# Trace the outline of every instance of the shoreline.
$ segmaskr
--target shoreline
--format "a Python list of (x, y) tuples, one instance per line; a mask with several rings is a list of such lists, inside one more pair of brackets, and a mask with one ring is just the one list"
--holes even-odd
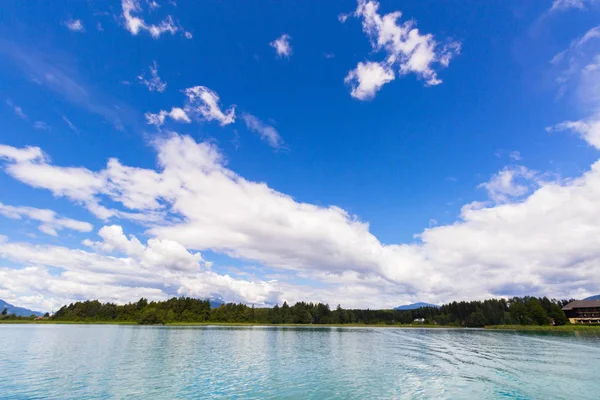
[(579, 332), (583, 331), (592, 332), (600, 332), (600, 325), (573, 325), (551, 326), (525, 325), (500, 325), (488, 326), (481, 328), (468, 328), (460, 326), (427, 324), (396, 324), (392, 325), (384, 324), (280, 324), (258, 323), (247, 323), (241, 322), (237, 323), (217, 322), (179, 322), (151, 325), (140, 324), (136, 322), (120, 321), (55, 321), (43, 320), (39, 321), (23, 320), (3, 320), (0, 324), (11, 325), (29, 324), (34, 325), (118, 325), (131, 326), (135, 325), (139, 326), (190, 327), (206, 327), (210, 326), (219, 327), (263, 327), (267, 328), (280, 327), (332, 328), (392, 328), (415, 329), (479, 329), (491, 331), (524, 331), (547, 332)]

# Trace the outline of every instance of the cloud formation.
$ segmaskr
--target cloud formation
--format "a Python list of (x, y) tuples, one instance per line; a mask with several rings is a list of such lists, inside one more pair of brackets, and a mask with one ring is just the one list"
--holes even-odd
[(121, 0), (122, 12), (122, 17), (124, 20), (126, 29), (133, 35), (137, 35), (141, 31), (147, 31), (154, 39), (158, 39), (162, 34), (169, 33), (173, 35), (182, 29), (174, 22), (173, 17), (169, 15), (162, 21), (158, 24), (150, 24), (138, 15), (143, 11), (138, 0)]
[(269, 44), (274, 48), (278, 57), (284, 58), (288, 58), (292, 55), (291, 36), (287, 34), (282, 34), (282, 35)]
[(24, 112), (20, 106), (14, 104), (11, 99), (7, 99), (6, 102), (7, 105), (11, 108), (12, 108), (15, 114), (16, 115), (20, 118), (23, 119), (27, 119), (27, 115)]
[[(358, 0), (358, 6), (353, 15), (362, 20), (363, 31), (369, 39), (374, 52), (384, 52), (384, 60), (376, 62), (370, 61), (358, 63), (356, 68), (348, 72), (345, 81), (351, 86), (351, 95), (360, 100), (372, 99), (380, 88), (385, 84), (395, 79), (394, 68), (402, 76), (413, 72), (429, 86), (442, 83), (433, 66), (447, 67), (451, 59), (460, 52), (460, 42), (449, 42), (443, 45), (437, 42), (431, 34), (421, 34), (417, 28), (414, 20), (409, 20), (403, 23), (398, 23), (402, 13), (397, 11), (382, 15), (379, 12), (379, 2), (372, 0)], [(343, 18), (342, 23), (347, 19)]]
[(158, 74), (158, 70), (156, 60), (149, 68), (150, 72), (150, 77), (148, 80), (143, 74), (138, 76), (140, 83), (146, 86), (150, 92), (164, 92), (167, 86), (166, 82), (162, 81)]
[(58, 236), (57, 231), (64, 229), (70, 229), (82, 232), (90, 232), (94, 227), (89, 223), (68, 218), (59, 217), (56, 212), (51, 210), (20, 206), (18, 207), (7, 205), (0, 203), (0, 215), (13, 219), (19, 219), (26, 218), (41, 222), (38, 228), (41, 232), (54, 236)]
[(183, 91), (186, 97), (184, 108), (174, 107), (169, 112), (162, 110), (157, 113), (145, 113), (147, 123), (159, 127), (164, 123), (167, 116), (178, 122), (190, 123), (193, 118), (208, 121), (216, 121), (222, 126), (228, 125), (234, 123), (236, 118), (235, 113), (235, 104), (226, 109), (222, 110), (219, 104), (220, 98), (217, 93), (205, 86), (194, 86)]
[(556, 81), (559, 86), (559, 93), (563, 95), (571, 91), (584, 110), (589, 112), (588, 117), (578, 120), (571, 120), (560, 122), (545, 129), (550, 132), (570, 131), (577, 134), (595, 148), (600, 149), (600, 25), (588, 30), (585, 34), (571, 42), (570, 46), (553, 57), (551, 62), (559, 71)]
[(551, 7), (550, 11), (564, 11), (570, 9), (578, 9), (582, 10), (586, 8), (585, 7), (586, 0), (554, 0)]
[[(124, 208), (112, 211), (114, 219), (126, 214), (156, 216), (154, 221), (145, 221), (150, 237), (179, 255), (186, 249), (198, 251), (211, 250), (324, 284), (323, 289), (308, 289), (289, 284), (259, 283), (261, 298), (332, 301), (349, 287), (357, 293), (381, 293), (380, 297), (359, 300), (363, 306), (391, 306), (402, 298), (409, 300), (417, 297), (436, 302), (452, 299), (551, 293), (558, 297), (582, 296), (594, 292), (600, 281), (592, 266), (600, 264), (600, 229), (595, 222), (600, 219), (600, 210), (594, 206), (600, 192), (600, 164), (596, 163), (578, 179), (543, 179), (524, 167), (512, 167), (501, 171), (482, 186), (489, 192), (491, 203), (465, 205), (458, 221), (450, 225), (437, 225), (425, 230), (411, 244), (383, 244), (370, 232), (368, 224), (337, 206), (324, 207), (298, 201), (261, 183), (247, 180), (226, 167), (223, 156), (213, 143), (195, 141), (189, 137), (174, 134), (153, 142), (158, 154), (158, 170), (129, 167), (112, 158), (101, 171), (53, 166), (39, 148), (0, 147), (8, 174), (31, 186), (47, 189), (81, 204), (101, 208), (105, 199)], [(113, 227), (102, 231), (104, 242), (143, 263), (143, 249), (133, 238), (125, 239), (121, 231)], [(206, 291), (206, 285), (195, 286), (181, 279), (178, 291), (190, 294)], [(351, 296), (337, 300), (349, 305), (358, 304), (359, 299)], [(244, 296), (238, 291), (235, 298), (248, 301), (256, 292)], [(223, 284), (230, 278), (211, 276)], [(235, 282), (236, 287), (245, 287), (246, 283)], [(92, 245), (95, 250), (103, 250), (100, 245)]]
[(242, 117), (248, 129), (249, 129), (259, 134), (262, 140), (266, 141), (270, 146), (277, 149), (283, 147), (283, 140), (275, 128), (271, 126), (266, 124), (251, 114), (247, 113), (243, 113)]
[(76, 32), (85, 32), (85, 28), (81, 20), (77, 19), (69, 19), (64, 22), (65, 26), (70, 30)]
[(0, 242), (0, 259), (6, 259), (26, 265), (23, 269), (0, 268), (0, 294), (5, 300), (19, 299), (19, 304), (29, 305), (36, 309), (51, 310), (75, 301), (93, 298), (119, 303), (137, 301), (141, 296), (157, 301), (171, 296), (188, 295), (202, 298), (219, 297), (223, 294), (232, 301), (242, 301), (257, 304), (269, 304), (278, 300), (280, 294), (273, 283), (262, 281), (241, 280), (209, 271), (210, 263), (204, 261), (200, 253), (189, 252), (179, 244), (167, 239), (150, 239), (145, 246), (133, 235), (126, 236), (119, 225), (104, 226), (99, 232), (101, 241), (84, 240), (84, 245), (93, 251), (73, 249), (60, 246), (34, 245), (4, 240)]

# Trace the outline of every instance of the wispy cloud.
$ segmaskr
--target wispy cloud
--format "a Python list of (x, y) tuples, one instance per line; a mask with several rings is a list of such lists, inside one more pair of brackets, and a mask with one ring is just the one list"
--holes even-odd
[(14, 61), (22, 73), (37, 83), (62, 96), (70, 102), (100, 116), (118, 129), (123, 129), (124, 125), (135, 125), (138, 115), (128, 104), (106, 95), (100, 91), (94, 89), (81, 77), (74, 58), (57, 49), (43, 52), (33, 48), (0, 39), (0, 54), (4, 55), (6, 59)]
[(51, 128), (48, 124), (43, 121), (36, 121), (33, 126), (35, 129), (44, 130), (50, 130)]
[(551, 7), (550, 11), (564, 11), (566, 10), (575, 8), (576, 9), (584, 9), (585, 7), (586, 0), (554, 0)]
[(0, 203), (0, 215), (13, 219), (19, 219), (26, 218), (41, 222), (41, 225), (37, 228), (41, 231), (47, 234), (54, 236), (58, 235), (57, 231), (64, 229), (70, 229), (82, 232), (90, 232), (94, 227), (89, 223), (68, 218), (58, 216), (57, 213), (51, 210), (20, 206), (16, 207)]
[(163, 125), (167, 116), (174, 120), (178, 122), (188, 123), (192, 122), (186, 111), (181, 108), (173, 107), (170, 112), (162, 110), (155, 114), (147, 112), (145, 115), (146, 120), (149, 125), (153, 125), (159, 128)]
[(27, 119), (27, 115), (24, 112), (21, 107), (13, 103), (11, 99), (7, 99), (6, 102), (7, 105), (12, 108), (14, 112), (19, 118), (23, 119)]
[(68, 126), (72, 131), (78, 134), (79, 132), (79, 131), (75, 125), (64, 115), (62, 117), (63, 120)]
[(177, 107), (173, 107), (170, 112), (162, 110), (157, 113), (146, 113), (145, 116), (148, 124), (159, 127), (165, 122), (166, 116), (174, 120), (180, 122), (190, 123), (193, 118), (208, 121), (217, 121), (222, 126), (228, 125), (234, 123), (236, 118), (235, 111), (235, 104), (224, 110), (220, 106), (220, 98), (216, 92), (204, 86), (194, 86), (183, 91), (187, 98), (183, 108)]
[(511, 151), (509, 154), (509, 158), (510, 158), (515, 161), (519, 161), (522, 160), (522, 156), (521, 156), (520, 152), (515, 150), (516, 151)]
[[(171, 15), (166, 16), (159, 24), (151, 24), (147, 22), (137, 14), (141, 13), (142, 9), (139, 0), (121, 0), (122, 10), (122, 17), (125, 23), (125, 27), (132, 35), (136, 35), (141, 31), (147, 31), (154, 39), (158, 39), (162, 34), (169, 33), (172, 35), (183, 30), (180, 25), (176, 23)], [(189, 32), (184, 32), (184, 35), (189, 38), (188, 35)], [(153, 3), (149, 3), (151, 8)]]
[(85, 28), (81, 20), (77, 19), (70, 19), (65, 21), (64, 20), (64, 25), (70, 30), (76, 32), (85, 32)]
[(266, 141), (271, 147), (278, 149), (283, 146), (283, 141), (281, 137), (275, 128), (271, 126), (266, 124), (257, 118), (253, 115), (248, 113), (243, 113), (242, 118), (249, 129), (259, 134), (262, 140)]
[(149, 68), (150, 72), (150, 77), (148, 80), (143, 74), (138, 76), (140, 83), (146, 86), (150, 92), (156, 91), (158, 92), (162, 92), (167, 88), (167, 83), (161, 80), (158, 74), (158, 68), (155, 60), (152, 65), (151, 64)]

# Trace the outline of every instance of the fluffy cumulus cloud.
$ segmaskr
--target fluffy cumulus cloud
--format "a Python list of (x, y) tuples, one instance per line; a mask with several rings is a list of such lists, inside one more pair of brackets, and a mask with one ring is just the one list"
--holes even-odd
[(193, 295), (199, 297), (215, 297), (224, 294), (233, 301), (249, 301), (259, 305), (279, 301), (279, 293), (273, 283), (265, 281), (252, 281), (235, 279), (227, 275), (220, 275), (209, 270), (210, 264), (204, 261), (200, 253), (189, 252), (181, 245), (171, 240), (151, 238), (145, 246), (133, 235), (127, 237), (120, 226), (104, 226), (99, 232), (101, 241), (84, 240), (84, 245), (93, 251), (73, 249), (59, 246), (35, 245), (4, 240), (0, 242), (0, 259), (5, 259), (25, 265), (22, 269), (0, 268), (0, 293), (6, 301), (19, 298), (18, 303), (42, 310), (51, 310), (74, 301), (93, 298), (119, 303), (135, 301), (141, 297), (159, 300), (178, 295)]
[(179, 122), (190, 123), (193, 118), (208, 121), (216, 121), (222, 126), (228, 125), (235, 122), (235, 104), (224, 110), (220, 106), (220, 98), (216, 92), (204, 86), (196, 86), (185, 89), (183, 92), (186, 97), (184, 108), (174, 107), (169, 112), (162, 110), (157, 113), (145, 113), (147, 123), (159, 127), (164, 123), (167, 117)]
[[(126, 237), (120, 227), (108, 226), (100, 231), (101, 242), (84, 242), (94, 253), (62, 248), (49, 248), (4, 242), (3, 257), (31, 265), (66, 269), (61, 278), (83, 273), (65, 259), (108, 271), (96, 278), (116, 287), (124, 282), (139, 288), (160, 289), (154, 297), (181, 294), (199, 296), (218, 295), (228, 300), (265, 304), (283, 300), (320, 300), (352, 306), (390, 306), (417, 298), (437, 302), (458, 298), (476, 298), (522, 294), (552, 294), (558, 297), (581, 296), (595, 292), (600, 280), (594, 272), (600, 264), (600, 210), (595, 205), (600, 194), (600, 164), (596, 163), (580, 179), (539, 179), (539, 174), (518, 166), (501, 171), (482, 186), (489, 192), (492, 202), (465, 206), (455, 224), (433, 226), (421, 233), (414, 244), (382, 244), (370, 231), (367, 223), (335, 206), (326, 207), (301, 202), (262, 183), (247, 180), (226, 167), (222, 154), (212, 143), (195, 141), (190, 137), (173, 134), (153, 142), (158, 154), (158, 169), (127, 167), (114, 158), (100, 171), (53, 165), (40, 149), (0, 147), (5, 171), (23, 182), (69, 198), (76, 202), (102, 208), (103, 201), (120, 204), (122, 215), (154, 215), (156, 220), (145, 220), (150, 238), (145, 245), (133, 236)], [(209, 250), (263, 265), (274, 271), (322, 283), (316, 288), (266, 280), (240, 280), (207, 270), (198, 252)], [(161, 270), (160, 282), (147, 276)], [(34, 166), (35, 173), (22, 173)]]
[[(174, 20), (171, 15), (166, 16), (159, 24), (151, 24), (145, 21), (140, 15), (143, 11), (139, 1), (137, 0), (121, 0), (122, 12), (122, 17), (124, 21), (126, 29), (133, 35), (138, 35), (140, 31), (147, 31), (154, 39), (158, 39), (162, 34), (169, 33), (172, 35), (183, 30)], [(189, 32), (185, 32), (186, 38)]]
[(282, 35), (269, 44), (275, 51), (278, 57), (288, 58), (292, 55), (291, 36), (287, 34), (282, 34)]
[(89, 232), (94, 228), (90, 223), (67, 218), (60, 217), (52, 210), (20, 206), (18, 207), (7, 205), (0, 203), (0, 215), (13, 219), (19, 219), (26, 218), (40, 222), (39, 230), (47, 234), (54, 236), (58, 235), (57, 231), (64, 229), (70, 229), (82, 232)]
[(253, 115), (248, 113), (243, 113), (242, 118), (248, 129), (258, 133), (262, 140), (266, 141), (270, 146), (277, 149), (283, 147), (283, 141), (277, 130), (271, 126), (266, 124)]
[(456, 42), (449, 42), (442, 45), (435, 40), (432, 34), (421, 34), (417, 28), (414, 20), (408, 20), (403, 23), (399, 23), (402, 13), (397, 11), (382, 15), (379, 12), (379, 3), (375, 1), (359, 0), (354, 16), (362, 20), (362, 27), (371, 42), (373, 50), (384, 55), (384, 59), (377, 62), (370, 61), (358, 63), (357, 67), (348, 73), (345, 80), (351, 87), (351, 95), (361, 100), (371, 99), (382, 86), (395, 78), (395, 69), (401, 75), (413, 73), (425, 81), (426, 85), (436, 85), (442, 83), (434, 67), (447, 67), (452, 57), (460, 52), (460, 44)]
[(376, 93), (380, 90), (383, 85), (395, 79), (394, 71), (386, 63), (372, 62), (367, 62), (365, 63), (359, 62), (356, 68), (350, 71), (346, 77), (345, 82), (351, 85), (351, 95), (356, 98), (362, 100), (369, 100), (375, 97)]
[(145, 115), (146, 120), (149, 125), (154, 125), (157, 127), (161, 127), (164, 123), (167, 117), (179, 122), (188, 123), (192, 122), (190, 118), (184, 109), (177, 107), (173, 107), (169, 112), (162, 110), (155, 114), (147, 112)]
[(491, 200), (497, 203), (504, 203), (523, 196), (530, 193), (532, 186), (536, 182), (539, 175), (536, 171), (532, 171), (523, 166), (508, 166), (496, 174), (487, 182), (481, 184), (480, 187), (486, 189)]
[(148, 79), (144, 74), (137, 76), (140, 83), (147, 87), (150, 92), (156, 91), (158, 92), (162, 92), (167, 88), (167, 83), (161, 80), (158, 74), (158, 68), (155, 60), (153, 64), (149, 68), (150, 72), (150, 76)]

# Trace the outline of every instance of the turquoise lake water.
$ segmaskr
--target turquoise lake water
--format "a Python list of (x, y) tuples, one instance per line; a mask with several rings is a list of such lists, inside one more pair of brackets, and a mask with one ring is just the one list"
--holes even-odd
[(497, 398), (533, 399), (600, 399), (600, 335), (578, 333), (551, 334), (439, 329), (269, 327), (166, 327), (67, 325), (0, 325), (0, 399), (191, 399), (195, 398), (348, 399), (474, 399)]

